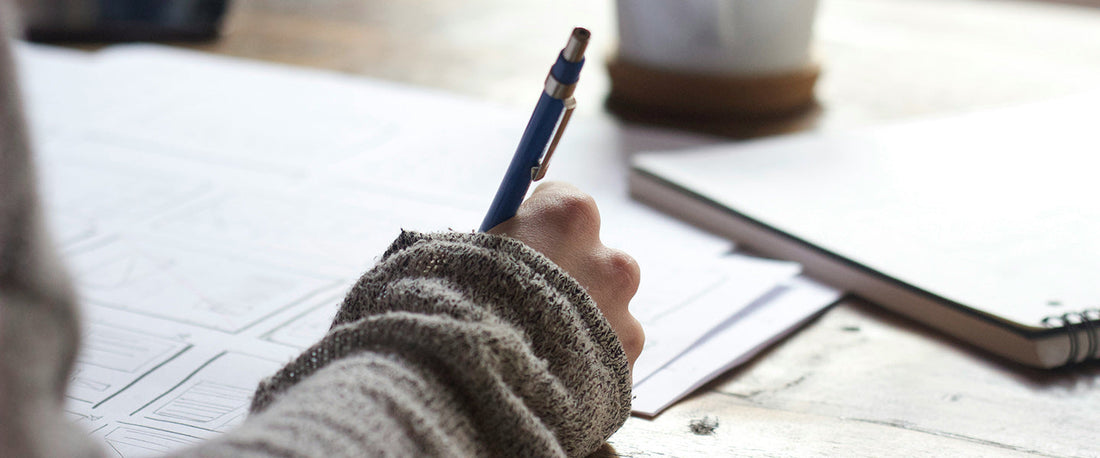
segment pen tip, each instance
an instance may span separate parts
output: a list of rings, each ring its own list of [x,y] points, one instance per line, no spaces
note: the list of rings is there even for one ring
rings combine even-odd
[[[577,27],[573,30],[571,38],[587,42],[590,37],[590,31],[581,27]]]
[[[582,59],[591,34],[586,28],[576,27],[573,31],[563,51],[563,55],[565,59],[571,62],[578,62]]]

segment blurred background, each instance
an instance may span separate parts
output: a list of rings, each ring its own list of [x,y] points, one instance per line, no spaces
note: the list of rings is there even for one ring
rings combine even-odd
[[[615,1],[537,0],[518,2],[502,0],[404,0],[399,2],[375,0],[188,0],[166,1],[102,0],[49,0],[28,3],[32,38],[49,41],[155,40],[222,54],[325,69],[448,90],[525,109],[533,104],[547,70],[546,56],[560,49],[571,26],[585,26],[593,32],[583,84],[578,86],[579,113],[606,115],[604,102],[611,88],[605,65],[619,45]],[[778,119],[648,119],[644,121],[739,138],[809,129],[826,129],[1005,105],[1072,93],[1095,87],[1100,79],[1100,0],[1076,0],[1069,2],[1006,0],[821,0],[817,6],[812,52],[822,69],[816,88],[817,105],[811,109]],[[146,19],[161,23],[161,27],[132,25]]]

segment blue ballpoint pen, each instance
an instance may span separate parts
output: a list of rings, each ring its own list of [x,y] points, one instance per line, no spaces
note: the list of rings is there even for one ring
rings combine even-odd
[[[544,89],[523,134],[502,182],[479,230],[485,232],[515,215],[528,190],[531,182],[544,178],[549,161],[575,106],[575,101],[572,95],[584,62],[584,53],[590,34],[587,29],[575,28],[551,69],[545,83]]]

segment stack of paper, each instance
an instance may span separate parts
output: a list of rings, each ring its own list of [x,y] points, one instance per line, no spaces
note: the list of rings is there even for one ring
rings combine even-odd
[[[243,419],[255,384],[323,335],[343,293],[403,228],[417,230],[472,230],[480,221],[529,115],[427,90],[300,69],[247,62],[149,46],[116,47],[92,55],[23,45],[17,52],[34,130],[49,220],[79,287],[87,332],[69,393],[68,412],[123,457],[168,450],[217,434]],[[603,217],[602,240],[637,257],[644,281],[631,307],[647,329],[648,345],[635,370],[636,410],[651,416],[730,366],[739,363],[830,304],[838,293],[799,277],[798,265],[729,254],[729,243],[676,222],[625,198],[624,144],[652,144],[656,148],[697,145],[700,139],[622,128],[601,120],[575,119],[549,172],[553,179],[574,182],[597,197]]]

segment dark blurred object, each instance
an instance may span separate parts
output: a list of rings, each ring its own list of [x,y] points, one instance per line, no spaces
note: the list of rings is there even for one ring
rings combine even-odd
[[[31,41],[42,42],[107,42],[130,41],[202,41],[216,39],[230,0],[22,0],[21,5],[25,22],[26,38]]]

